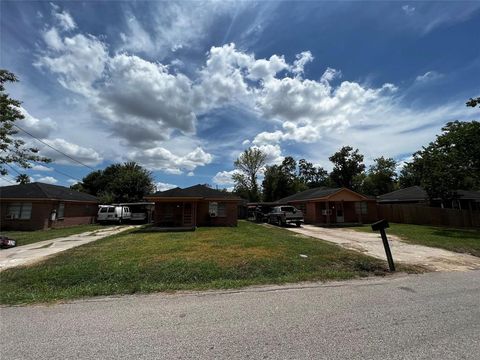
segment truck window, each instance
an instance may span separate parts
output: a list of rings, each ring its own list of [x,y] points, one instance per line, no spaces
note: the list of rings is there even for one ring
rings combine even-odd
[[[281,211],[284,212],[294,212],[294,208],[290,206],[286,206],[288,207],[281,207]]]

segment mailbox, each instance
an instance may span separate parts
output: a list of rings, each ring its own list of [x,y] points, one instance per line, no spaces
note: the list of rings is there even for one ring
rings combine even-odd
[[[371,224],[371,227],[373,231],[377,231],[382,229],[389,228],[389,225],[387,220],[383,219]]]

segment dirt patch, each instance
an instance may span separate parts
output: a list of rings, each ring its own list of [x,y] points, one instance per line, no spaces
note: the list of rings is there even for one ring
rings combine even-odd
[[[480,269],[480,258],[471,255],[452,252],[447,250],[419,245],[412,244],[402,241],[399,237],[392,235],[388,235],[392,253],[395,261],[397,262],[419,266],[435,271],[463,271]],[[305,225],[301,228],[286,228],[290,231],[303,235],[335,243],[345,248],[363,253],[370,256],[385,260],[385,253],[381,239],[379,234],[371,233],[357,232],[349,229],[335,228],[336,229],[318,227],[310,225]]]

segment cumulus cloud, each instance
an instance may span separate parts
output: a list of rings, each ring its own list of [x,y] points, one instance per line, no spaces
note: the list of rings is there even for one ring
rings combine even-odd
[[[50,176],[47,176],[43,177],[38,177],[35,181],[43,183],[51,184],[55,184],[59,182],[58,181],[56,178]]]
[[[175,188],[178,186],[176,185],[168,183],[158,182],[156,184],[156,190],[159,191],[164,191]]]
[[[185,171],[193,171],[197,167],[207,165],[213,160],[213,156],[202,149],[203,148],[198,147],[192,151],[182,156],[174,154],[166,148],[160,147],[157,147],[139,151],[135,151],[130,154],[130,158],[140,163],[150,169],[159,170],[172,174],[181,174]]]
[[[54,139],[43,139],[44,142],[53,147],[81,162],[88,165],[93,166],[97,165],[103,161],[102,156],[92,148],[86,148],[59,138]],[[41,155],[52,159],[55,163],[69,165],[80,165],[60,154],[47,146],[41,145],[38,147]]]
[[[18,120],[17,124],[23,129],[27,131],[34,136],[38,138],[44,138],[48,137],[51,133],[57,129],[57,124],[53,120],[49,118],[39,119],[33,116],[24,108],[20,106],[19,110],[24,117],[24,119]],[[29,136],[19,130],[18,136],[24,137]]]
[[[230,171],[225,171],[217,172],[217,173],[212,179],[212,180],[215,184],[222,185],[230,185],[234,183],[232,177],[235,173],[239,173],[238,172],[237,170],[232,170]]]
[[[34,171],[42,171],[49,172],[53,171],[53,168],[38,164],[34,164],[30,169]]]

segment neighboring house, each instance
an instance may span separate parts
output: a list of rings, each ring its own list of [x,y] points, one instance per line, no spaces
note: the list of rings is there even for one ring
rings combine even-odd
[[[377,220],[377,212],[375,200],[346,188],[332,188],[320,187],[307,190],[284,198],[277,201],[278,204],[290,204],[301,210],[304,214],[305,223],[325,225],[348,223],[355,223],[372,222]]]
[[[161,227],[178,227],[193,228],[197,226],[237,226],[238,205],[241,200],[240,198],[228,192],[216,190],[203,185],[196,185],[188,188],[176,188],[146,196],[144,198],[149,201],[155,202],[154,221],[155,225]]]
[[[429,200],[428,195],[424,189],[419,186],[414,186],[402,189],[401,189],[382,195],[377,198],[377,202],[380,204],[414,204],[427,206],[440,207],[468,210],[480,210],[480,191],[474,191],[458,190],[456,191],[458,198],[452,200],[445,203],[438,199]]]
[[[1,212],[0,225],[1,230],[34,230],[63,227],[83,224],[87,224],[95,222],[99,202],[97,198],[89,194],[78,192],[66,187],[36,182],[35,183],[23,184],[0,187],[0,208]]]

